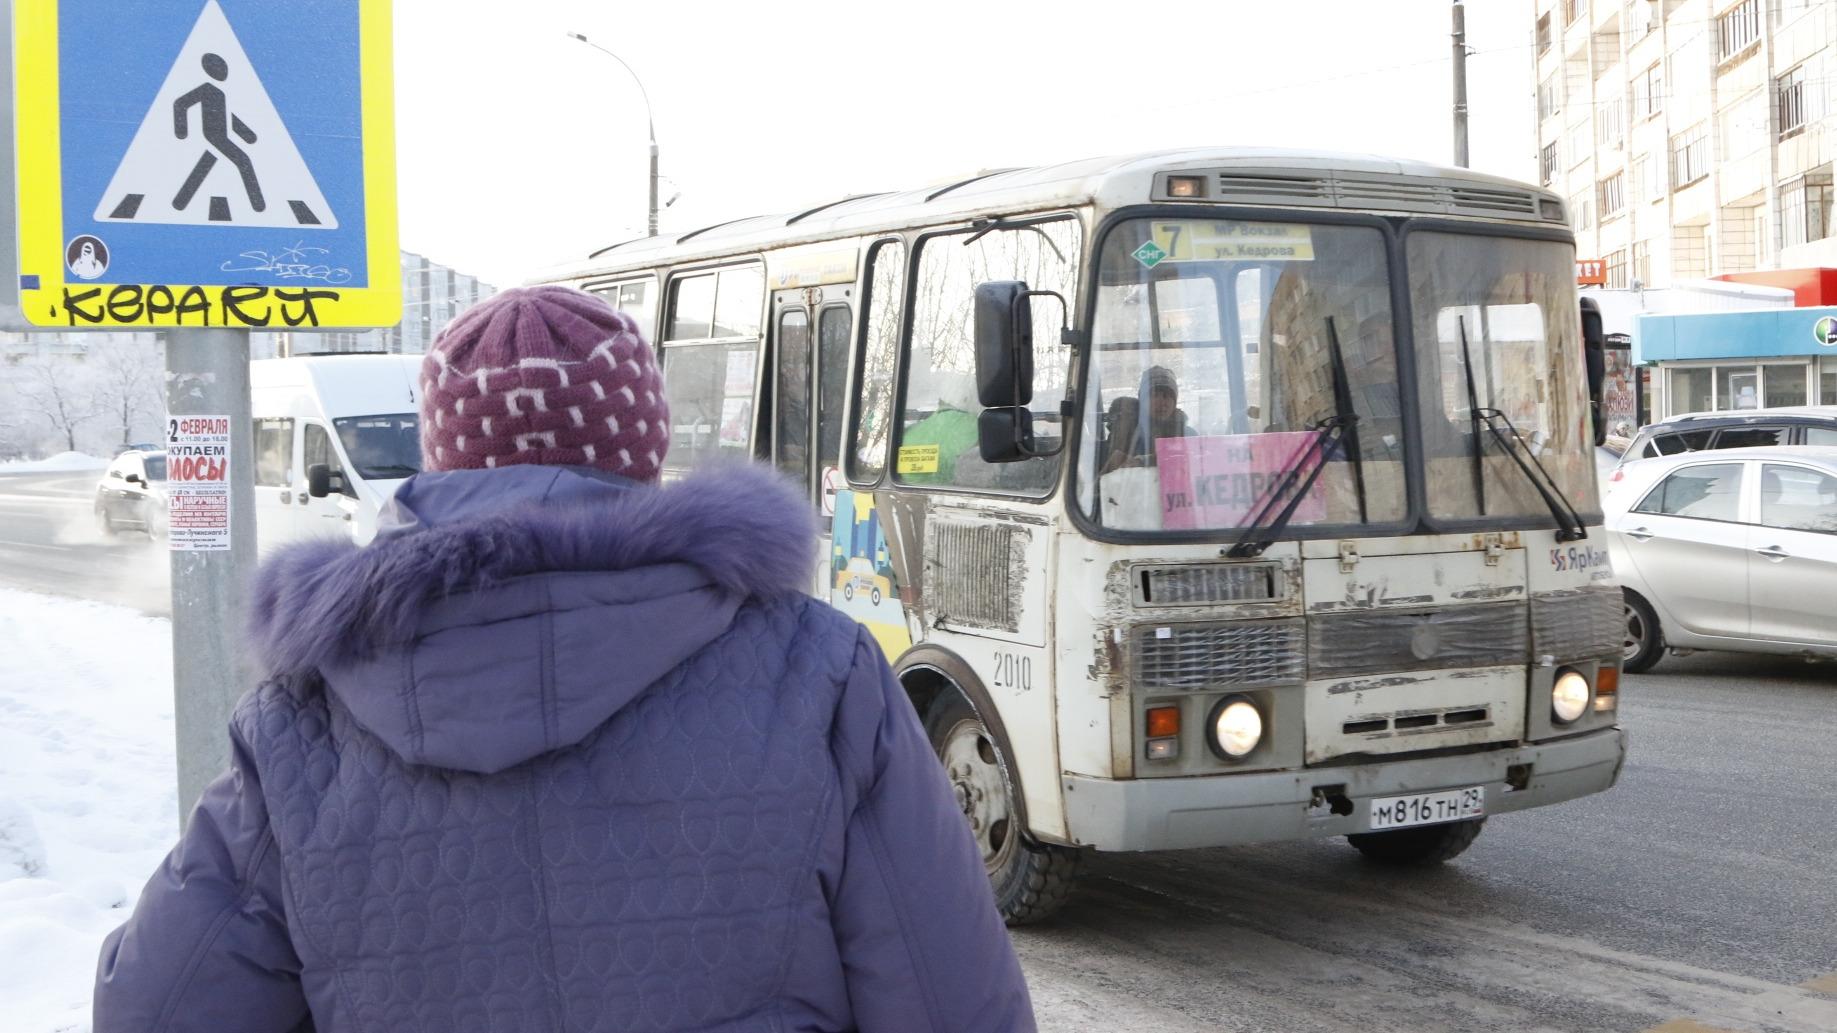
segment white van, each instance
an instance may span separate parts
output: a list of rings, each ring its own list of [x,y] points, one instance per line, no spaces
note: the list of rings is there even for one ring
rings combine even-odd
[[[420,355],[330,354],[251,362],[252,411],[255,443],[255,502],[258,546],[263,552],[285,542],[317,537],[347,537],[363,545],[376,534],[378,512],[402,481],[420,470],[418,415]]]

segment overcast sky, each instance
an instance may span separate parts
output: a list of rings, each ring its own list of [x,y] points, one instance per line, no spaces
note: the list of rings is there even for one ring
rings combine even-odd
[[[1092,155],[1196,145],[1284,145],[1452,161],[1449,12],[1448,0],[1205,0],[1082,4],[931,0],[926,4],[825,0],[786,5],[678,1],[650,4],[576,0],[396,0],[400,237],[405,248],[504,286],[644,230],[648,155],[643,101],[631,77],[610,58],[564,35],[579,31],[631,63],[650,93],[661,154],[662,196],[682,195],[661,217],[666,233],[760,212],[798,209],[856,192],[907,188],[984,168],[1043,164]],[[1472,166],[1523,180],[1535,175],[1530,0],[1476,0],[1467,5]]]

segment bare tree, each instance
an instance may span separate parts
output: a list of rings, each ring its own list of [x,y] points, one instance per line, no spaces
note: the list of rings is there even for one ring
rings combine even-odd
[[[164,367],[157,338],[139,335],[123,335],[112,340],[100,342],[89,349],[88,360],[93,406],[99,417],[105,416],[120,429],[119,445],[125,446],[132,443],[138,417],[163,411],[163,395],[159,372]]]
[[[22,372],[15,389],[23,411],[37,417],[40,423],[63,437],[67,450],[77,451],[77,429],[100,414],[89,381],[89,371],[77,363],[40,360],[22,364]]]

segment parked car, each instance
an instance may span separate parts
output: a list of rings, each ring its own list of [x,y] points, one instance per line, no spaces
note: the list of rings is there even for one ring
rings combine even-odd
[[[1837,445],[1837,405],[1825,406],[1800,406],[1684,414],[1641,428],[1621,456],[1621,465],[1640,460],[1693,451],[1784,445]]]
[[[1605,524],[1613,567],[1623,586],[1627,627],[1623,668],[1631,673],[1650,669],[1665,652],[1707,649],[1813,656],[1837,656],[1837,446],[1787,446],[1687,453],[1628,463],[1603,498]]]
[[[126,529],[140,530],[155,538],[165,535],[167,513],[166,480],[166,454],[162,451],[136,450],[126,451],[113,460],[105,470],[97,488],[94,511],[98,528],[106,535],[111,537]]]

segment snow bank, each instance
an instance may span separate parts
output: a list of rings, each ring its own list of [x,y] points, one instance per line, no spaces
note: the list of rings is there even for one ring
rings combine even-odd
[[[111,460],[100,458],[77,452],[64,452],[43,460],[29,461],[12,461],[0,463],[0,474],[12,474],[78,472],[105,469]]]
[[[120,608],[0,589],[0,802],[0,1001],[6,1001],[0,1024],[5,1033],[87,1033],[96,958],[102,938],[123,920],[137,893],[176,839],[178,824],[175,783],[169,622]]]

